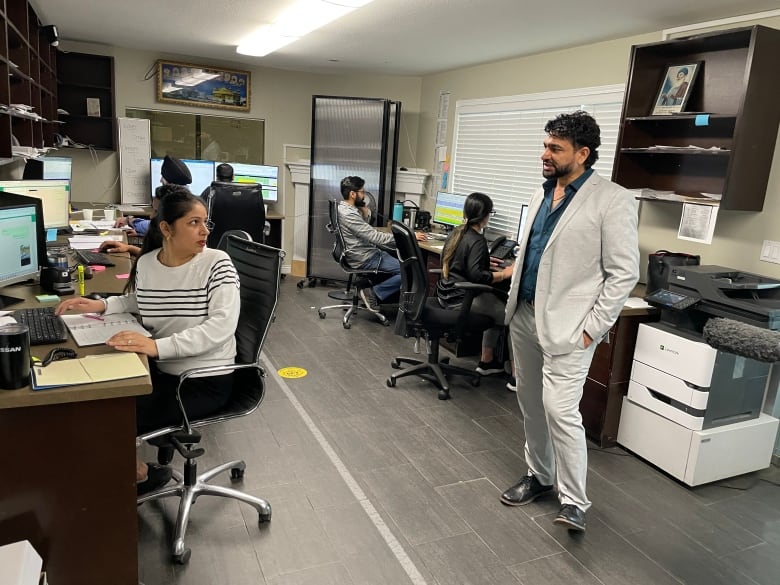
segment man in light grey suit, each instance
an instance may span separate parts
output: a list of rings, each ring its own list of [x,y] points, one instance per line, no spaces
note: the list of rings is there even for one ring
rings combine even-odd
[[[506,316],[516,362],[517,395],[525,422],[527,475],[500,496],[506,505],[524,505],[557,489],[561,507],[554,521],[576,531],[585,531],[585,513],[590,506],[586,493],[587,451],[579,404],[595,347],[613,325],[639,276],[636,200],[627,190],[598,176],[591,167],[597,159],[601,132],[593,117],[582,111],[560,115],[546,124],[541,174],[547,179],[530,200],[529,213],[511,281]]]

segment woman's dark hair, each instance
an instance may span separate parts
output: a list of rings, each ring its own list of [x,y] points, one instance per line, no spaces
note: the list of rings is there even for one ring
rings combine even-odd
[[[568,114],[562,114],[551,120],[545,125],[544,130],[548,135],[570,140],[575,147],[588,147],[590,152],[583,165],[586,169],[590,168],[599,158],[597,150],[601,144],[600,135],[600,129],[594,118],[586,112],[581,110]]]
[[[157,195],[159,202],[156,215],[150,222],[148,230],[144,238],[139,257],[162,247],[163,237],[160,227],[160,222],[164,221],[171,225],[177,220],[189,213],[195,205],[205,205],[203,200],[193,195],[186,186],[167,184],[157,188]],[[136,278],[137,262],[134,262],[125,289],[125,293],[134,291],[136,286]]]
[[[476,225],[480,224],[484,219],[490,215],[493,210],[493,203],[489,196],[479,192],[474,192],[467,196],[464,204],[463,213],[465,222],[459,226],[455,228],[453,233],[446,243],[443,250],[441,263],[442,269],[442,274],[446,279],[449,275],[449,268],[450,262],[456,251],[466,231]]]
[[[360,177],[356,176],[348,176],[343,178],[340,184],[340,191],[343,199],[348,199],[350,191],[360,191],[365,184],[365,180]]]

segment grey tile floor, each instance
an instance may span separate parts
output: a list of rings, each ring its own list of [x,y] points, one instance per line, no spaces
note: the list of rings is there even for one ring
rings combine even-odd
[[[174,501],[139,508],[139,568],[144,585],[179,583],[187,585],[382,585],[703,584],[778,585],[780,576],[780,472],[777,468],[690,490],[618,448],[589,451],[589,495],[593,501],[586,534],[577,538],[551,524],[558,507],[555,499],[540,500],[520,509],[500,505],[498,494],[526,472],[522,457],[523,425],[515,397],[498,379],[485,379],[478,389],[461,380],[452,380],[452,401],[440,402],[431,384],[412,378],[401,379],[393,390],[385,386],[392,356],[412,353],[412,344],[366,316],[358,316],[350,330],[343,330],[338,310],[319,320],[315,307],[326,304],[327,287],[297,289],[295,278],[284,279],[277,318],[264,348],[269,371],[267,397],[256,414],[205,430],[203,468],[240,456],[248,462],[242,489],[271,501],[273,522],[259,527],[253,509],[228,500],[203,498],[195,504],[186,541],[193,554],[188,566],[171,565],[168,556]],[[307,377],[282,381],[274,372],[289,365],[307,369]]]

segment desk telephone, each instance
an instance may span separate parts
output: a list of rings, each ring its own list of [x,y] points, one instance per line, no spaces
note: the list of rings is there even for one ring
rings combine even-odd
[[[502,260],[506,260],[514,257],[514,250],[518,245],[518,241],[510,240],[503,236],[501,236],[492,242],[489,249],[489,256]]]

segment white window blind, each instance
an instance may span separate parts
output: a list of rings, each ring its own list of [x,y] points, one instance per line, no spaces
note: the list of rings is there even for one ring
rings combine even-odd
[[[544,129],[546,122],[561,113],[585,110],[593,116],[600,126],[602,144],[598,150],[599,159],[593,168],[603,177],[611,177],[623,98],[623,84],[558,92],[458,101],[456,107],[452,172],[452,192],[466,194],[477,191],[486,193],[493,200],[496,214],[490,221],[491,231],[514,237],[518,227],[521,204],[528,202],[531,196],[544,180],[541,174],[541,155],[545,136]]]

